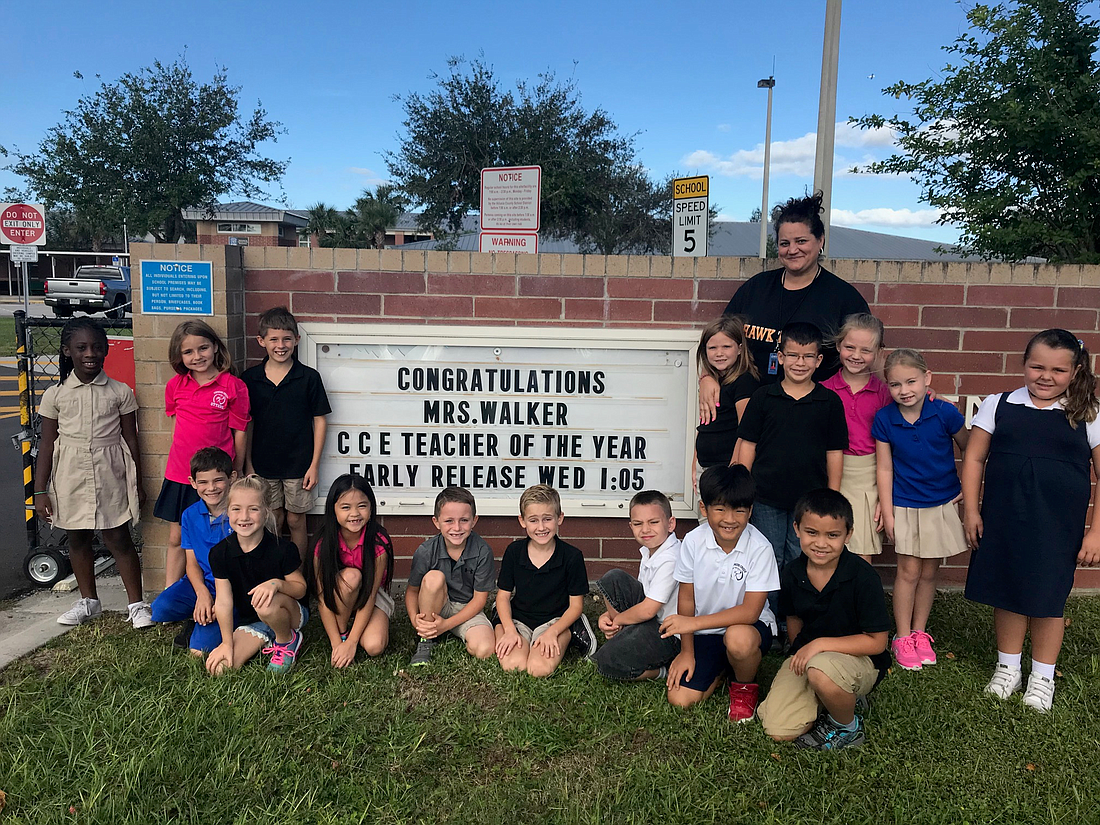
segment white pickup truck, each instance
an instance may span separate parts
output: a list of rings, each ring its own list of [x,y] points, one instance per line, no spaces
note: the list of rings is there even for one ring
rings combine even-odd
[[[45,304],[52,307],[56,317],[70,317],[75,310],[91,313],[105,311],[107,316],[113,318],[123,318],[131,300],[130,266],[100,266],[86,265],[78,267],[73,278],[48,278],[45,283]]]

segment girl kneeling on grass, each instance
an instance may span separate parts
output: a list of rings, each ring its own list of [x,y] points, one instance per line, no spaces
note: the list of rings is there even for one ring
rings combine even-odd
[[[211,675],[219,675],[227,668],[238,668],[261,651],[270,657],[268,671],[283,672],[292,669],[302,643],[300,629],[307,622],[308,612],[301,600],[307,594],[306,582],[300,570],[301,560],[294,543],[272,533],[274,519],[267,497],[266,483],[258,476],[250,475],[233,483],[227,497],[227,514],[233,534],[213,547],[209,555],[209,564],[214,577],[216,592],[214,610],[223,642],[208,655],[206,666]]]
[[[974,418],[971,439],[963,463],[963,495],[967,542],[973,549],[965,591],[967,598],[993,607],[999,661],[985,691],[1005,700],[1022,687],[1022,644],[1031,630],[1031,671],[1023,697],[1024,704],[1044,714],[1052,708],[1055,668],[1065,629],[1063,614],[1077,565],[1094,566],[1100,561],[1100,485],[1095,486],[1092,528],[1084,532],[1090,496],[1090,468],[1100,474],[1100,424],[1091,357],[1077,337],[1064,329],[1050,329],[1033,336],[1024,352],[1024,387],[986,397]],[[986,488],[979,504],[983,475]]]
[[[387,588],[393,576],[394,555],[391,538],[376,518],[377,506],[372,488],[360,475],[346,474],[337,478],[330,488],[325,505],[323,533],[315,548],[312,574],[318,599],[318,609],[332,647],[331,664],[341,669],[352,663],[360,645],[369,656],[381,655],[388,643],[390,619],[395,603]]]
[[[967,547],[956,503],[962,490],[955,465],[953,443],[964,450],[968,434],[963,416],[952,404],[926,396],[931,376],[923,356],[911,349],[897,349],[886,358],[884,372],[888,388],[895,403],[881,409],[875,416],[871,432],[876,440],[877,485],[885,533],[895,546],[897,569],[892,602],[897,633],[891,647],[898,666],[908,670],[920,670],[924,664],[935,664],[936,658],[926,626],[935,594],[938,569],[943,559],[964,552]]]

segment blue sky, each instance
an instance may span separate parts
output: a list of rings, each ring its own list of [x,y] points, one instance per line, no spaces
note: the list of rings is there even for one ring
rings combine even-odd
[[[801,194],[812,182],[825,0],[786,0],[780,3],[710,2],[491,2],[394,4],[323,2],[196,2],[152,9],[148,3],[119,0],[107,5],[61,0],[39,5],[18,36],[10,32],[0,53],[0,145],[31,150],[83,93],[95,91],[97,73],[105,80],[184,53],[197,79],[209,79],[217,65],[227,66],[231,83],[241,87],[242,110],[260,102],[288,131],[268,153],[292,160],[282,185],[288,205],[304,208],[319,200],[346,208],[364,188],[387,178],[383,152],[397,148],[403,109],[393,96],[432,89],[431,72],[445,72],[448,55],[483,56],[506,86],[546,70],[574,77],[586,108],[604,107],[624,132],[637,132],[639,158],[656,177],[674,171],[711,174],[712,200],[729,219],[745,220],[760,201],[766,94],[755,83],[776,70],[770,202]],[[843,6],[837,118],[907,110],[880,90],[898,79],[917,81],[936,74],[946,61],[941,48],[966,29],[965,8],[954,0],[924,0],[920,3],[847,0]],[[833,203],[835,223],[938,240],[954,240],[954,229],[935,227],[916,187],[905,178],[847,175],[850,164],[888,155],[890,137],[841,128],[837,134]],[[20,181],[0,171],[0,188]]]

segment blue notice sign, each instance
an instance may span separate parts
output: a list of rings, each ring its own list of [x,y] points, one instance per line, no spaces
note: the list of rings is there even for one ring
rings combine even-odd
[[[140,267],[141,287],[141,310],[143,314],[161,314],[207,316],[213,316],[212,299],[213,292],[212,277],[212,266],[211,262],[185,261],[142,261]]]

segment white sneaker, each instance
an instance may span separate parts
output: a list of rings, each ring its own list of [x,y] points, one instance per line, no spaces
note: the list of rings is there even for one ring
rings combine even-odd
[[[1029,676],[1027,686],[1023,696],[1023,703],[1041,713],[1046,713],[1051,711],[1055,685],[1053,680],[1033,672]]]
[[[101,602],[97,599],[81,598],[67,611],[57,618],[57,623],[68,626],[77,626],[91,619],[96,618],[102,615]]]
[[[154,623],[152,618],[150,605],[146,602],[142,601],[128,605],[128,619],[136,630],[151,627]]]
[[[1020,689],[1022,681],[1022,672],[1020,668],[1015,668],[1002,664],[998,664],[991,679],[985,688],[985,692],[989,693],[1003,700],[1008,699],[1012,694]]]

